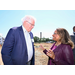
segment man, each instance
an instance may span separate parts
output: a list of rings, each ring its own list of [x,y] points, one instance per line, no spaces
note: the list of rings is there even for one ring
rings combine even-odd
[[[75,26],[73,28],[73,33],[74,35],[71,35],[71,38],[75,46]],[[74,60],[74,65],[75,63],[75,48],[74,46],[73,52]]]
[[[33,39],[33,35],[31,31],[34,27],[35,23],[35,18],[31,16],[26,15],[22,20],[23,23],[22,26],[18,27],[11,28],[8,33],[4,42],[3,47],[1,52],[2,54],[2,58],[5,65],[34,65],[34,48]]]

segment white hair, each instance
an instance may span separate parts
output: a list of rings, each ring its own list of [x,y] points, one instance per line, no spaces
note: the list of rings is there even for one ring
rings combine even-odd
[[[25,16],[21,19],[22,23],[25,21],[31,21],[32,18],[35,22],[36,20],[33,16],[29,15],[27,15]]]

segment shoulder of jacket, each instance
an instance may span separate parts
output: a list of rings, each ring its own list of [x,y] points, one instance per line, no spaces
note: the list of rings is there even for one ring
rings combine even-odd
[[[17,31],[19,27],[12,27],[14,28],[10,28],[8,32],[9,33],[13,34]]]
[[[62,44],[62,46],[63,46],[65,47],[70,45],[66,44]]]
[[[19,28],[17,27],[14,27],[10,29],[15,30]]]
[[[66,49],[67,48],[71,48],[70,45],[66,44],[62,44],[62,48]]]
[[[19,29],[21,27],[12,27],[14,28],[10,28],[10,30],[15,31]]]

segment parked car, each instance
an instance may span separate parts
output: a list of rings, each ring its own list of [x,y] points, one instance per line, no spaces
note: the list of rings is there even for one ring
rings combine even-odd
[[[55,41],[48,41],[45,43],[53,43]]]

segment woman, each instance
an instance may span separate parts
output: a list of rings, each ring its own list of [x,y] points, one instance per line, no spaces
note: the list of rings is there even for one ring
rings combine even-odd
[[[53,40],[56,41],[52,46],[50,49],[51,50],[46,50],[41,44],[40,47],[47,56],[49,56],[48,66],[49,65],[73,65],[74,63],[73,54],[72,50],[74,47],[74,45],[70,38],[69,34],[66,29],[61,28],[57,28],[59,29],[56,29],[53,35],[51,36],[53,36]]]

